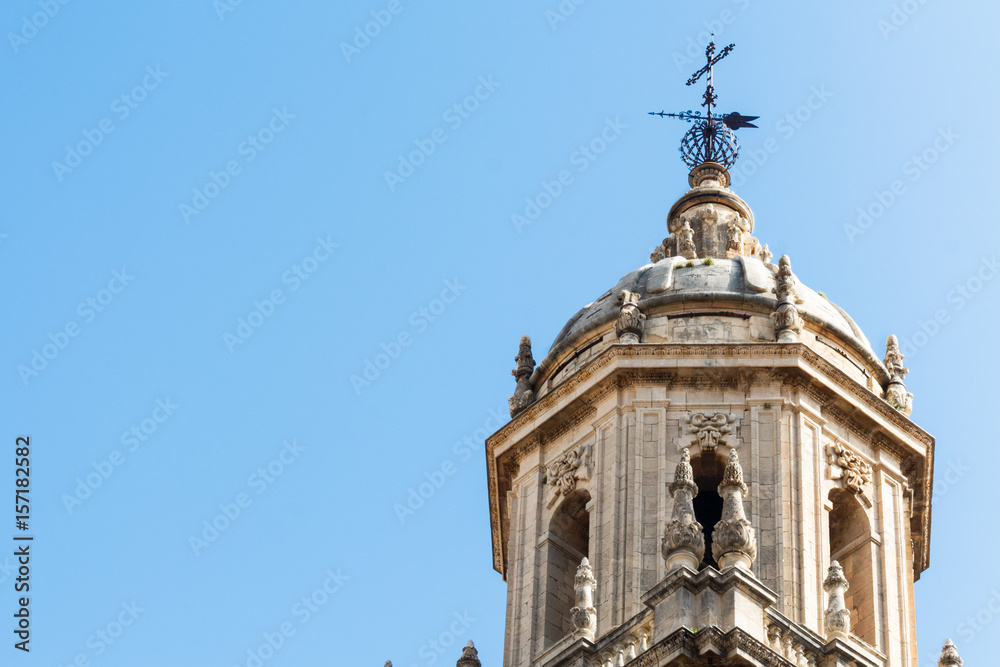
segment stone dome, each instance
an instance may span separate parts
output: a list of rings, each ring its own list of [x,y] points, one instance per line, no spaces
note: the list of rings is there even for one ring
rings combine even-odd
[[[730,176],[723,166],[708,162],[692,170],[689,180],[692,188],[672,206],[667,223],[671,235],[652,253],[651,262],[628,273],[611,289],[573,315],[555,339],[547,355],[531,375],[530,382],[539,398],[608,346],[623,342],[704,344],[802,342],[866,387],[882,396],[890,375],[862,331],[846,312],[796,279],[787,256],[773,264],[768,248],[753,237],[753,215],[747,204],[728,188]],[[620,338],[626,309],[643,320],[641,340]]]

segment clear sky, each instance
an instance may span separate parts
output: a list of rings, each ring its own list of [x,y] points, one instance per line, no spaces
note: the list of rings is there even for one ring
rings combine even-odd
[[[519,336],[532,335],[538,360],[569,317],[647,259],[666,233],[664,218],[687,181],[676,147],[687,125],[645,114],[698,107],[701,88],[686,88],[710,30],[738,47],[716,72],[720,109],[761,116],[758,130],[740,130],[744,156],[734,171],[735,189],[755,209],[757,237],[791,259],[798,277],[852,314],[880,353],[890,332],[904,340],[916,422],[938,438],[931,567],[916,586],[921,665],[933,665],[946,637],[954,637],[967,664],[991,665],[1000,646],[1000,576],[993,562],[1000,544],[993,523],[998,452],[995,433],[998,305],[995,128],[1000,8],[981,2],[766,3],[758,1],[445,3],[393,0],[344,3],[182,0],[161,4],[10,0],[1,11],[0,255],[5,281],[0,373],[4,410],[0,480],[13,487],[15,436],[31,435],[32,652],[24,657],[12,648],[12,560],[0,560],[0,664],[125,666],[246,665],[271,636],[265,665],[451,666],[472,637],[486,666],[501,665],[506,586],[492,568],[483,440],[504,418]],[[572,180],[528,225],[514,219],[564,170]],[[435,487],[412,514],[398,511],[425,482]],[[599,155],[579,151],[604,132],[615,139]]]

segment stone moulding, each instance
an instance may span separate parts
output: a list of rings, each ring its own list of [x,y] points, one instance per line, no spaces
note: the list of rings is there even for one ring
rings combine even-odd
[[[726,373],[747,371],[749,367],[738,368],[725,363],[766,358],[768,372],[783,373],[803,391],[827,395],[825,410],[837,410],[830,402],[838,395],[852,398],[863,407],[854,414],[860,417],[867,411],[879,417],[869,425],[858,422],[858,429],[871,439],[873,447],[887,449],[902,459],[916,461],[914,492],[914,520],[921,529],[914,531],[914,559],[915,579],[929,564],[931,486],[933,482],[934,438],[866,388],[802,343],[783,344],[771,343],[710,344],[665,343],[637,345],[613,345],[591,360],[489,437],[486,442],[490,510],[495,569],[502,574],[506,573],[507,555],[502,533],[506,512],[506,502],[500,503],[510,489],[509,480],[502,485],[498,457],[508,459],[522,449],[534,449],[556,429],[566,427],[567,420],[578,422],[595,415],[599,398],[641,382],[655,382],[673,386],[721,386],[724,380],[735,387],[737,377],[727,378]],[[644,359],[664,359],[667,365],[656,368],[633,368],[628,363]],[[696,360],[710,357],[715,365],[708,369]],[[577,396],[572,395],[584,384],[595,385]],[[922,449],[907,443],[907,438],[923,445]],[[896,430],[896,435],[887,431],[887,427]]]

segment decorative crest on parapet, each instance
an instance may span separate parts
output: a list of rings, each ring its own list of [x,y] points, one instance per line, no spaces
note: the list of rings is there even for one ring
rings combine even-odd
[[[731,53],[735,46],[733,43],[725,47],[716,55],[716,47],[713,39],[706,48],[706,65],[692,75],[686,85],[691,86],[706,74],[706,88],[703,98],[702,106],[706,107],[704,114],[689,110],[675,113],[659,112],[650,112],[650,115],[677,118],[693,124],[683,138],[680,149],[682,160],[691,168],[707,162],[718,163],[728,168],[734,164],[738,156],[739,144],[733,131],[742,128],[757,128],[752,122],[759,116],[744,116],[737,112],[726,114],[713,113],[717,98],[714,86],[713,69],[716,64]]]
[[[962,667],[963,661],[959,655],[956,647],[952,640],[948,639],[943,647],[942,654],[938,662],[938,667]]]
[[[509,409],[512,418],[529,406],[534,400],[534,391],[529,379],[535,367],[535,362],[532,355],[530,338],[526,335],[521,337],[519,352],[515,358],[516,368],[510,372],[516,378],[516,385],[514,395],[509,398]]]

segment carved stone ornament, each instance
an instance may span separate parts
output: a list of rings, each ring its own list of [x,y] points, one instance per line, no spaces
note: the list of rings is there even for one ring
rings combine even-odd
[[[469,640],[466,645],[462,650],[462,654],[456,664],[456,667],[481,667],[481,662],[478,657],[478,652],[474,645],[473,641]]]
[[[886,401],[892,406],[908,417],[912,412],[913,394],[906,391],[906,387],[903,378],[909,371],[903,364],[904,356],[900,351],[897,338],[893,335],[889,335],[886,342],[887,351],[883,363],[890,376],[890,381],[886,391]]]
[[[516,378],[516,385],[514,395],[509,398],[509,406],[511,418],[515,416],[531,404],[534,400],[534,391],[529,379],[535,367],[535,362],[532,356],[530,339],[527,335],[521,337],[519,352],[515,358],[516,368],[510,372]]]
[[[560,497],[568,495],[577,488],[577,482],[589,480],[591,475],[591,443],[586,443],[571,449],[561,455],[546,467],[546,483],[554,488],[554,493],[548,505],[549,508],[553,507]]]
[[[766,264],[770,264],[773,255],[769,249],[768,245],[765,243],[760,250],[759,257],[762,262]]]
[[[666,256],[664,249],[666,242],[666,240],[659,245],[658,245],[650,255],[650,262],[654,264],[664,259]]]
[[[684,418],[688,434],[693,436],[692,444],[698,444],[703,451],[714,451],[720,444],[735,447],[739,446],[737,439],[730,437],[737,419],[734,414],[718,412],[712,413],[698,412],[696,413],[687,413]]]
[[[777,276],[777,285],[774,291],[778,300],[778,307],[770,314],[774,325],[777,342],[782,343],[798,342],[800,333],[802,329],[802,320],[796,306],[797,299],[794,287],[796,280],[791,268],[789,255],[783,255],[779,261],[779,268]]]
[[[683,225],[677,232],[677,251],[678,255],[692,261],[697,258],[697,250],[693,238],[693,230],[690,225],[690,221],[684,218]]]
[[[732,259],[742,255],[742,251],[744,239],[744,232],[743,228],[748,226],[744,218],[735,216],[728,221],[726,231],[726,259]]]
[[[846,608],[845,594],[849,587],[849,583],[844,575],[842,567],[837,561],[832,561],[828,574],[823,583],[824,590],[829,594],[828,602],[825,612],[825,630],[828,640],[837,637],[846,637],[850,631],[850,610]]]
[[[615,327],[619,342],[627,344],[635,344],[640,342],[643,332],[646,316],[640,311],[639,306],[640,294],[624,290],[618,295],[618,301],[621,305],[619,316]]]
[[[575,605],[570,611],[570,616],[574,627],[573,634],[574,639],[586,639],[591,642],[595,641],[597,613],[594,604],[594,597],[597,583],[588,559],[584,557],[576,573],[574,581],[575,589]]]
[[[674,505],[671,520],[667,523],[661,543],[661,552],[667,564],[668,571],[684,565],[695,571],[705,555],[704,527],[696,520],[693,502],[698,493],[698,487],[694,482],[689,450],[686,448],[682,450],[681,462],[677,465],[673,482],[668,486],[674,501]]]
[[[959,655],[956,647],[952,640],[948,639],[944,645],[940,659],[938,661],[938,667],[962,667],[963,661]]]
[[[736,449],[730,449],[728,464],[724,472],[723,479],[718,488],[718,493],[723,499],[723,508],[722,517],[713,530],[712,553],[721,571],[733,565],[749,571],[755,557],[757,548],[755,532],[746,516],[742,501],[747,493],[747,487],[743,480],[743,474]]]
[[[872,507],[872,502],[867,492],[867,487],[872,483],[872,467],[858,455],[841,442],[828,443],[826,448],[830,465],[830,479],[839,480],[845,489],[858,496],[863,502],[866,507]]]

